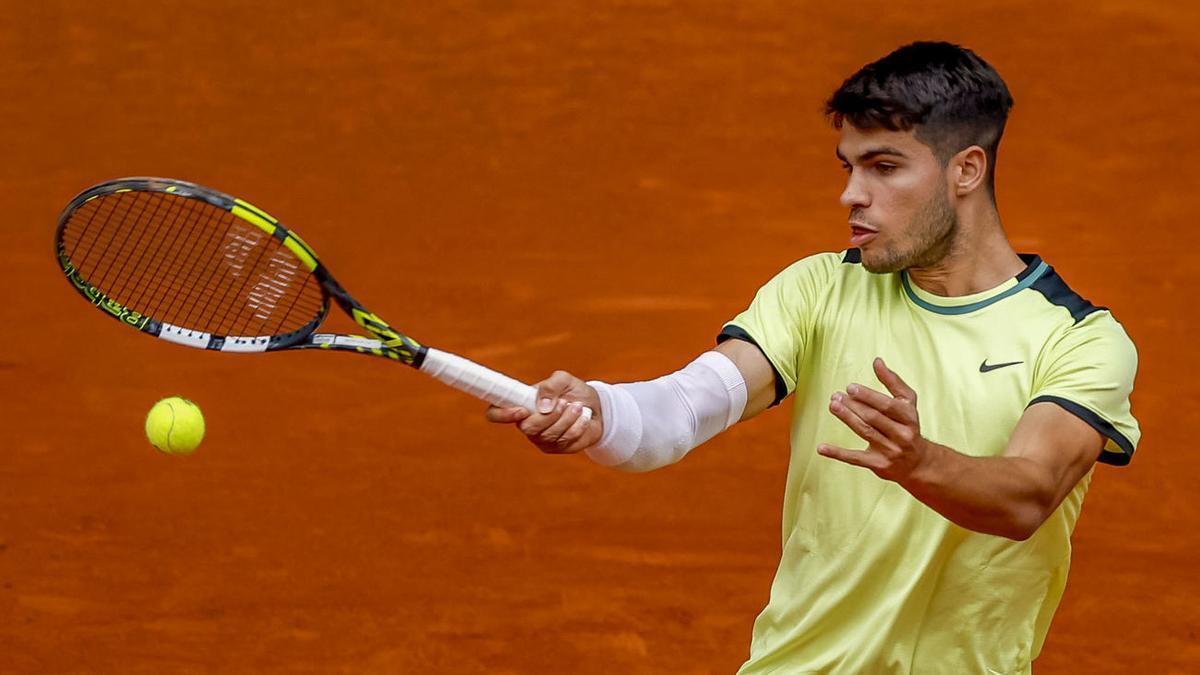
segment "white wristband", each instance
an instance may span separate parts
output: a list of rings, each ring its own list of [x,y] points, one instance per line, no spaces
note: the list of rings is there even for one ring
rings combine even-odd
[[[643,421],[636,401],[630,393],[616,386],[599,381],[588,382],[596,391],[600,400],[600,407],[603,426],[603,434],[598,444],[587,450],[587,455],[594,461],[605,466],[617,466],[629,460],[638,448],[641,440]]]

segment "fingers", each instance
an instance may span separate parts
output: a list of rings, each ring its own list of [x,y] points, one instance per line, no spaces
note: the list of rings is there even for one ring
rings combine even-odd
[[[576,378],[569,373],[560,370],[555,372],[548,378],[537,385],[537,413],[548,414],[554,411],[561,396],[570,390],[578,378]]]
[[[545,414],[539,413],[532,414],[527,417],[518,423],[518,427],[522,433],[528,436],[533,440],[539,439],[543,433],[558,421],[569,403],[565,400],[559,399],[555,406],[550,412]]]
[[[915,406],[917,400],[917,396],[914,390],[905,383],[900,377],[886,365],[882,358],[877,357],[873,363],[874,370],[878,378],[893,396],[907,401]]]
[[[562,413],[553,423],[539,434],[543,451],[552,452],[565,450],[578,436],[569,436],[567,432],[573,429],[582,416],[583,405],[578,402],[564,403]]]
[[[904,424],[916,421],[915,409],[907,400],[899,398],[893,398],[865,386],[857,384],[851,384],[847,386],[846,392],[849,396],[850,402],[859,406],[867,406],[895,421]]]
[[[875,374],[893,396],[889,396],[860,384],[849,384],[845,392],[833,392],[828,409],[853,432],[869,443],[865,451],[854,451],[823,443],[817,449],[819,454],[850,464],[870,469],[883,478],[895,481],[912,472],[926,454],[927,446],[920,435],[915,393],[895,372],[890,370],[881,358],[876,358],[873,363]]]
[[[600,403],[598,395],[594,389],[578,378],[564,371],[557,371],[536,386],[535,409],[490,407],[485,414],[488,420],[497,423],[515,423],[520,431],[543,452],[553,454],[574,453],[590,447],[600,440],[603,430],[600,420],[582,414],[586,405],[592,414],[598,413]]]
[[[886,459],[869,450],[851,450],[828,444],[820,444],[817,448],[818,453],[824,456],[841,461],[845,463],[873,470],[880,470],[886,467]]]
[[[516,423],[521,421],[530,416],[531,412],[521,407],[504,407],[490,406],[485,412],[486,419],[493,423]]]
[[[894,450],[894,446],[884,430],[875,425],[883,425],[887,430],[891,430],[896,423],[872,408],[863,404],[855,402],[840,392],[834,392],[828,409],[852,431],[861,438],[870,444]]]
[[[565,446],[564,452],[572,453],[583,450],[597,443],[600,437],[599,433],[588,433],[593,427],[591,418],[581,415],[563,435],[562,440]]]

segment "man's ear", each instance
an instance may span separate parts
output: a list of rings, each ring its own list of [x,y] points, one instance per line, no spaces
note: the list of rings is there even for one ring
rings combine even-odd
[[[951,160],[948,168],[951,172],[950,176],[955,195],[960,197],[965,196],[985,186],[988,167],[988,160],[985,152],[979,145],[972,145],[956,154]]]

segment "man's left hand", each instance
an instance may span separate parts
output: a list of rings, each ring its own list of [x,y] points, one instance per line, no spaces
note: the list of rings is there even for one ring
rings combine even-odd
[[[876,375],[892,395],[892,397],[859,384],[850,384],[844,392],[834,392],[828,409],[858,436],[868,442],[866,450],[852,450],[828,444],[820,444],[817,449],[820,454],[846,463],[870,469],[881,478],[898,482],[904,481],[931,458],[935,445],[921,436],[917,407],[917,395],[896,373],[889,369],[881,358],[876,358],[873,364]]]

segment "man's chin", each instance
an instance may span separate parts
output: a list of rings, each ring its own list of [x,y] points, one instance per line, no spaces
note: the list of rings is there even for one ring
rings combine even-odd
[[[888,274],[900,271],[904,269],[908,266],[903,260],[899,260],[894,256],[889,255],[885,252],[870,252],[863,250],[861,252],[861,264],[864,269],[871,273],[880,274]]]

